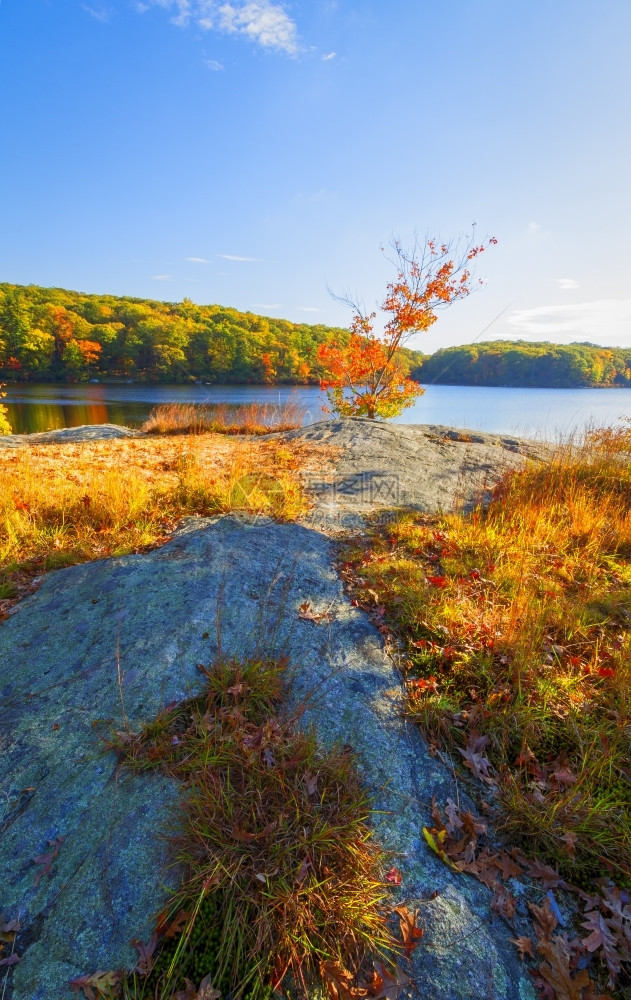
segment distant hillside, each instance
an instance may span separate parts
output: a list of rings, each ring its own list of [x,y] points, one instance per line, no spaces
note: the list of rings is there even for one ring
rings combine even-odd
[[[320,325],[296,324],[216,305],[200,306],[187,299],[177,303],[107,295],[84,294],[62,289],[0,284],[0,380],[62,380],[79,381],[94,377],[118,377],[146,381],[181,382],[196,379],[217,383],[316,384],[323,373],[317,358],[318,345],[332,341],[343,343],[349,339],[349,331]],[[418,366],[424,357],[421,352],[401,351],[409,366]]]
[[[545,387],[592,387],[631,386],[631,348],[607,348],[584,343],[561,345],[550,343],[533,343],[520,340],[516,342],[504,341],[485,342],[440,350],[425,359],[419,367],[412,369],[412,374],[419,382],[458,385]]]

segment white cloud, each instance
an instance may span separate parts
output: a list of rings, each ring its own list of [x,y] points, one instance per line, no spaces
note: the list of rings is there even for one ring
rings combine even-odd
[[[536,222],[529,222],[527,229],[528,234],[533,235],[541,230],[541,225]]]
[[[204,58],[203,61],[205,66],[212,71],[216,72],[220,72],[224,70],[224,65],[219,61],[214,59]]]
[[[227,3],[219,8],[220,26],[222,30],[232,33],[240,33],[264,47],[278,49],[294,55],[297,50],[297,33],[296,26],[281,5],[264,0],[253,0],[237,6]]]
[[[231,261],[240,262],[265,262],[260,258],[250,257],[225,254],[217,254],[218,257]]]
[[[548,340],[565,343],[588,340],[606,346],[631,346],[631,299],[622,300],[604,299],[572,305],[544,306],[517,311],[508,317],[508,322],[512,328],[512,333],[530,340]]]
[[[110,8],[100,5],[95,7],[91,7],[87,5],[82,5],[83,10],[95,19],[103,23],[107,23],[111,18],[113,12]]]
[[[330,61],[336,58],[337,53],[334,51],[331,52],[322,56],[322,61]]]
[[[321,313],[326,311],[320,308],[314,307],[298,307],[298,311],[309,313]]]
[[[235,0],[231,3],[222,3],[218,0],[146,0],[136,8],[146,10],[150,6],[158,6],[173,13],[172,22],[184,28],[192,22],[204,31],[213,30],[242,36],[266,49],[274,49],[294,56],[298,50],[297,27],[282,4],[267,0]]]
[[[152,280],[157,281],[172,281],[174,280],[172,276],[168,274],[163,274],[161,275],[156,275],[152,276]]]
[[[558,278],[556,280],[558,287],[562,290],[570,290],[579,288],[580,284],[575,280],[571,278]]]
[[[211,261],[203,258],[190,256],[185,258],[189,262],[204,264],[210,264]]]

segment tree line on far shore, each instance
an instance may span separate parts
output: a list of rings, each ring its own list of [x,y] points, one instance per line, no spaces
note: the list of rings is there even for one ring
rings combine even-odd
[[[215,305],[200,306],[187,299],[177,303],[0,283],[0,381],[84,381],[90,378],[131,378],[138,381],[181,382],[197,379],[217,383],[288,384],[319,384],[327,375],[325,347],[347,347],[351,331],[319,325],[299,324]],[[631,386],[631,349],[607,348],[581,343],[569,344],[498,341],[442,349],[430,356],[402,347],[399,352],[402,367],[421,383],[558,387]]]
[[[131,378],[138,381],[181,382],[196,379],[218,383],[289,384],[318,384],[326,372],[317,352],[322,344],[347,344],[350,331],[318,325],[299,324],[215,305],[200,306],[187,299],[177,303],[107,295],[85,294],[62,289],[0,284],[0,381],[83,381],[95,377]],[[425,356],[420,352],[402,350],[401,355],[407,369],[418,365]]]
[[[462,385],[543,387],[554,388],[631,386],[631,348],[609,348],[587,343],[574,343],[563,345],[545,342],[509,341],[493,341],[442,349],[424,359],[421,365],[411,370],[412,377],[424,383]]]

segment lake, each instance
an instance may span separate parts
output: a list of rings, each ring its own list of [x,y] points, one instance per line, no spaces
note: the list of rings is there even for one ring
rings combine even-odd
[[[317,387],[305,386],[294,387],[120,384],[84,384],[66,385],[57,384],[10,384],[6,387],[9,415],[15,434],[106,422],[137,427],[144,421],[153,407],[166,402],[220,403],[281,402],[291,397],[297,399],[307,410],[306,423],[324,418],[322,407],[327,398]],[[622,417],[631,417],[631,389],[549,389],[447,386],[433,386],[395,421],[403,423],[434,423],[484,431],[550,438],[593,424],[600,426],[614,424]]]

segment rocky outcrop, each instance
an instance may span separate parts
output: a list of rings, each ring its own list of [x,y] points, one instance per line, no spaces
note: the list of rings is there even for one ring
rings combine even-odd
[[[317,500],[309,522],[315,528],[343,531],[363,526],[363,515],[379,510],[403,506],[429,512],[470,506],[486,496],[503,474],[522,465],[526,460],[545,457],[548,446],[518,438],[450,428],[436,425],[410,425],[386,423],[363,418],[319,422],[284,435],[288,439],[307,441],[333,447],[338,453],[321,470],[309,474],[308,483]]]
[[[7,435],[0,435],[0,448],[17,448],[30,445],[75,443],[116,438],[143,436],[140,431],[113,424],[99,424],[97,425],[85,425],[29,434]]]
[[[377,838],[398,853],[397,864],[404,874],[399,896],[418,909],[426,935],[414,954],[415,996],[427,1000],[526,1000],[535,994],[509,940],[511,933],[489,909],[490,893],[478,883],[447,868],[425,845],[421,828],[430,818],[430,800],[454,794],[452,773],[428,753],[419,733],[400,716],[401,685],[374,626],[347,598],[333,568],[331,540],[311,527],[229,516],[219,519],[187,518],[170,542],[150,553],[98,561],[49,574],[0,627],[0,725],[3,767],[0,825],[0,909],[6,918],[19,918],[25,926],[16,943],[20,961],[12,971],[6,1000],[62,1000],[71,996],[67,982],[77,975],[134,964],[133,938],[148,939],[153,918],[178,874],[165,868],[165,842],[159,835],[167,829],[179,789],[158,775],[117,773],[114,755],[104,751],[101,738],[110,723],[120,729],[126,714],[133,728],[152,718],[161,707],[194,694],[203,682],[196,664],[212,662],[218,652],[242,657],[257,650],[289,656],[289,699],[298,702],[310,695],[303,723],[314,726],[323,742],[341,741],[353,745],[378,809]],[[302,602],[330,612],[331,622],[319,624],[297,616]]]

